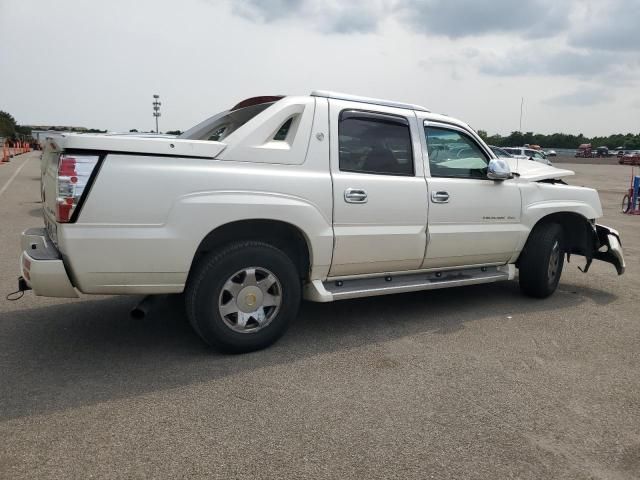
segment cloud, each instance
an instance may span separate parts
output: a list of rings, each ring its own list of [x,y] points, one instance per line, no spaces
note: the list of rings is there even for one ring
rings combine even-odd
[[[309,25],[314,29],[325,33],[342,34],[367,33],[376,32],[390,9],[390,2],[386,0],[353,0],[349,2],[343,2],[339,0],[328,1],[314,0],[235,0],[232,5],[232,12],[251,21],[265,23],[285,22],[294,19],[300,20],[303,27]]]
[[[513,50],[502,56],[481,60],[480,72],[490,75],[501,76],[537,76],[541,75],[552,76],[574,76],[582,78],[591,78],[608,74],[612,68],[625,63],[623,58],[616,53],[604,52],[586,52],[562,50],[555,52],[529,49],[525,50]]]
[[[397,9],[401,19],[413,27],[416,31],[429,35],[441,35],[453,38],[476,36],[498,33],[514,33],[530,37],[540,37],[558,34],[568,21],[569,3],[550,0],[528,0],[524,1],[502,0],[493,0],[489,3],[475,0],[409,0],[398,4]]]
[[[584,22],[585,28],[576,28],[569,36],[569,44],[576,47],[599,50],[622,51],[640,53],[640,41],[638,37],[640,26],[640,3],[636,0],[628,1],[616,0],[616,1],[600,3],[597,8],[591,9],[585,17]]]
[[[576,91],[551,97],[543,101],[544,104],[555,107],[587,107],[609,102],[613,101],[613,96],[607,91],[600,89],[585,88]]]
[[[268,23],[297,15],[303,10],[307,3],[305,0],[242,0],[233,2],[232,12],[249,20]]]
[[[474,0],[353,0],[347,2],[338,0],[236,0],[231,4],[233,13],[255,22],[270,23],[299,18],[304,19],[304,24],[326,33],[366,33],[375,32],[386,18],[392,17],[420,33],[457,38],[498,33],[514,33],[535,38],[555,35],[567,25],[570,3],[550,0],[525,0],[518,2],[511,0],[493,0],[489,2]]]

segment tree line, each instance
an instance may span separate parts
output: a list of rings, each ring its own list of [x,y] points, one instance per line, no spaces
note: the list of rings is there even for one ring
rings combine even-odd
[[[586,137],[581,133],[577,135],[560,133],[547,134],[539,134],[531,132],[522,133],[524,132],[515,131],[507,136],[502,136],[498,134],[489,136],[485,130],[478,130],[479,136],[489,144],[501,147],[520,146],[527,144],[539,145],[544,148],[556,148],[577,149],[580,144],[590,143],[594,148],[602,146],[606,146],[610,149],[615,149],[621,147],[626,150],[635,150],[640,149],[640,133],[636,134],[629,133],[625,134],[615,134],[608,136],[604,136]]]

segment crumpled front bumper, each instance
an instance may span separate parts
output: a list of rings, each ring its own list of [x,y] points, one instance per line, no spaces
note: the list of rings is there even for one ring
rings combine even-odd
[[[597,224],[594,226],[595,242],[595,246],[592,258],[612,264],[616,268],[618,275],[622,275],[625,271],[626,267],[622,247],[620,236],[618,231],[612,228],[602,225]],[[584,271],[586,272],[591,262],[590,258]]]

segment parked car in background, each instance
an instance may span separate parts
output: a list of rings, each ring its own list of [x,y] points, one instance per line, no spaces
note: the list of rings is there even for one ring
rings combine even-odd
[[[544,152],[547,156],[548,157],[553,157],[557,156],[557,152],[554,150],[548,150]]]
[[[493,152],[498,158],[512,158],[513,156],[502,148],[495,146],[489,146],[490,148]]]
[[[575,158],[593,158],[592,144],[588,143],[590,144],[580,144],[575,154]]]
[[[536,161],[551,166],[552,162],[546,158],[544,152],[529,148],[523,147],[504,147],[503,149],[512,156],[516,158]]]
[[[636,151],[631,151],[621,156],[618,160],[619,164],[630,165],[640,165],[640,150],[634,150]]]
[[[604,146],[600,146],[599,148],[598,146],[595,152],[595,156],[598,158],[605,158],[610,156],[608,147]]]

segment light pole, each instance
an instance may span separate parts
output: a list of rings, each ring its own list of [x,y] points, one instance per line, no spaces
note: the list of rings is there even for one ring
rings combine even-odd
[[[161,115],[160,110],[161,103],[159,100],[159,95],[155,94],[153,96],[154,99],[153,104],[153,111],[154,109],[153,116],[155,117],[156,127],[156,133],[159,133],[158,124],[158,119]]]
[[[522,134],[522,123],[523,109],[524,99],[522,96],[521,100],[520,113],[520,121],[519,130]]]

